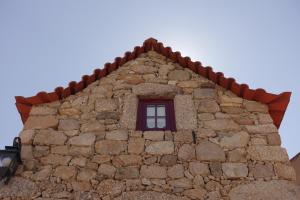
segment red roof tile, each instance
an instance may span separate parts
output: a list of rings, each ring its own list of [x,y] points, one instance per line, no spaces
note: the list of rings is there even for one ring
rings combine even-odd
[[[205,77],[226,89],[230,90],[238,96],[248,100],[254,100],[268,105],[270,115],[273,119],[275,125],[279,128],[290,99],[291,92],[284,92],[279,95],[268,93],[263,89],[250,89],[247,84],[239,84],[235,82],[235,79],[224,77],[223,73],[219,72],[214,72],[211,67],[203,67],[199,61],[194,62],[188,57],[182,57],[180,52],[173,52],[170,47],[166,47],[155,39],[150,38],[145,40],[142,46],[136,46],[132,52],[126,52],[123,57],[116,57],[114,63],[106,63],[103,69],[96,69],[92,75],[84,75],[81,81],[77,82],[73,81],[69,83],[69,86],[65,88],[61,87],[57,87],[54,91],[49,93],[45,92],[39,92],[36,96],[28,97],[16,96],[16,106],[21,116],[23,123],[25,123],[29,115],[32,106],[40,104],[47,103],[62,99],[81,91],[95,81],[107,75],[125,63],[138,57],[141,54],[153,50],[163,55],[184,67],[191,69],[192,71]]]

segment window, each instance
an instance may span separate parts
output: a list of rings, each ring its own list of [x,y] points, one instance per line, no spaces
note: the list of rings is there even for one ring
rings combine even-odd
[[[173,100],[166,99],[168,100],[161,99],[157,100],[152,99],[150,100],[143,99],[140,99],[139,102],[138,109],[137,130],[147,131],[148,130],[167,130],[176,131],[174,109]]]

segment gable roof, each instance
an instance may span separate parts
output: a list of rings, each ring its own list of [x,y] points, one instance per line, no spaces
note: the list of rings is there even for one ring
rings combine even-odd
[[[194,72],[210,80],[224,88],[230,90],[239,97],[249,100],[257,101],[268,105],[269,111],[275,125],[279,128],[290,99],[291,92],[284,92],[278,95],[266,92],[264,89],[250,89],[247,84],[239,84],[232,78],[226,78],[222,72],[214,72],[211,67],[203,67],[199,61],[194,62],[188,57],[182,57],[180,52],[173,52],[170,47],[166,47],[160,42],[153,38],[146,39],[142,46],[136,46],[132,52],[126,52],[123,57],[116,57],[114,63],[106,63],[102,69],[95,69],[93,75],[84,75],[80,82],[71,81],[67,88],[58,87],[52,92],[48,93],[43,91],[38,93],[34,96],[25,98],[21,96],[16,96],[16,106],[21,116],[23,123],[25,123],[29,115],[32,106],[55,101],[62,99],[81,91],[90,84],[104,77],[125,63],[136,58],[141,54],[153,50],[162,55],[176,62],[183,67],[189,68]]]

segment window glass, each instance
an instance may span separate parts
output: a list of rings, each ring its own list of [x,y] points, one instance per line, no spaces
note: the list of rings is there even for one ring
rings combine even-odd
[[[166,119],[164,118],[157,118],[157,128],[165,128],[166,126]]]
[[[147,116],[155,116],[155,107],[151,105],[152,106],[147,106]]]
[[[164,105],[161,105],[157,106],[157,116],[165,116],[165,106]]]
[[[155,118],[147,118],[147,128],[155,128]]]

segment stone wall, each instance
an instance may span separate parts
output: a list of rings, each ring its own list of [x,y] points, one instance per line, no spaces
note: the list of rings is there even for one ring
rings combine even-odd
[[[60,101],[33,107],[23,130],[20,134],[23,143],[22,154],[23,165],[19,167],[16,175],[7,186],[0,185],[0,199],[38,199],[42,200],[55,199],[171,199],[177,200],[200,199],[277,199],[298,199],[300,190],[291,183],[295,180],[295,172],[291,166],[285,149],[280,147],[281,143],[277,128],[273,124],[266,105],[240,98],[202,77],[154,52],[150,51],[136,59],[127,63],[106,77],[92,84],[83,91]],[[155,98],[166,97],[174,99],[176,123],[177,131],[135,131],[138,100],[141,97]],[[192,137],[195,132],[196,140]]]

